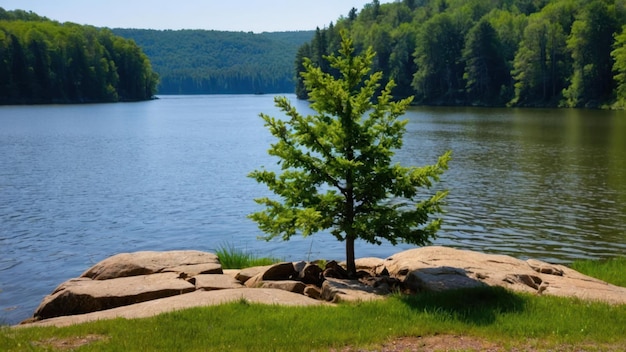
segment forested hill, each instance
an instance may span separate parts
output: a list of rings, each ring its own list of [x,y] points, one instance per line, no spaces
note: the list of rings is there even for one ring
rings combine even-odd
[[[0,104],[66,103],[132,101],[151,99],[154,95],[158,78],[152,70],[149,60],[137,45],[130,40],[115,35],[109,30],[69,23],[59,23],[33,13],[19,10],[9,12],[0,7]]]
[[[248,94],[293,92],[295,88],[294,60],[297,49],[304,43],[312,39],[314,31],[260,33],[232,32],[200,30],[155,30],[133,29],[113,29],[113,33],[134,40],[143,50],[150,59],[153,67],[160,77],[159,94]]]
[[[317,32],[312,40],[299,48],[296,59],[298,72],[303,70],[302,61],[306,57],[330,72],[322,56],[338,50],[340,31],[345,29],[354,40],[359,51],[371,45],[377,53],[374,70],[383,72],[386,79],[392,78],[398,84],[393,93],[399,96],[414,95],[416,103],[451,105],[604,107],[626,108],[626,2],[622,0],[402,0],[382,5],[376,0],[359,10],[355,9],[326,28]],[[299,80],[296,92],[301,99],[307,97],[303,85]]]

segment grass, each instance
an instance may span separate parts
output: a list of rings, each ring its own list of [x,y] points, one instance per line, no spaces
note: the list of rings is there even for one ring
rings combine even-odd
[[[626,287],[626,274],[624,268],[626,268],[626,257],[617,257],[606,260],[600,261],[587,260],[574,262],[571,266],[573,269],[585,274],[618,286]]]
[[[496,343],[505,350],[610,350],[617,351],[626,350],[626,305],[614,306],[575,299],[514,293],[501,288],[480,288],[474,289],[406,296],[397,295],[383,301],[322,307],[286,307],[251,304],[243,301],[212,307],[204,307],[169,313],[146,319],[130,320],[121,319],[96,322],[63,328],[0,328],[0,351],[55,350],[68,345],[75,347],[77,351],[224,351],[326,351],[330,349],[342,349],[346,346],[375,349],[390,338],[408,336],[459,335],[472,337]],[[618,261],[612,272],[626,276],[626,261]],[[81,346],[81,341],[88,341]]]
[[[215,252],[219,259],[223,269],[239,269],[248,267],[270,265],[282,261],[281,259],[272,257],[259,257],[243,250],[237,248],[232,244],[224,244],[219,246]]]

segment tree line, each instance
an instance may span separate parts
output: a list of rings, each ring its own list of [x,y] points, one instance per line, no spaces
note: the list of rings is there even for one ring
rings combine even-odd
[[[69,23],[59,23],[26,11],[6,11],[0,7],[0,104],[66,103],[83,102],[107,102],[144,100],[152,98],[156,91],[158,76],[152,69],[149,59],[133,41],[115,35],[109,30]]]
[[[315,32],[314,38],[298,49],[295,62],[297,72],[303,72],[305,58],[333,74],[323,57],[338,51],[341,30],[347,30],[354,41],[358,51],[371,46],[377,53],[374,70],[383,72],[385,80],[393,79],[398,85],[393,92],[399,97],[414,96],[417,103],[435,105],[532,106],[595,107],[626,108],[626,2],[621,0],[405,0],[384,4],[375,0],[359,11],[353,8],[346,17],[340,17],[337,22]],[[295,87],[299,99],[308,97],[301,77]]]
[[[267,33],[235,32],[204,30],[157,30],[135,29],[112,29],[115,34],[133,40],[142,47],[160,77],[159,94],[248,94],[293,92],[295,85],[293,62],[298,47],[313,37],[313,31],[278,32]]]

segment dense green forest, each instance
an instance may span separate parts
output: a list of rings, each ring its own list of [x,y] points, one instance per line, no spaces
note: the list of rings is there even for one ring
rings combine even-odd
[[[69,23],[59,23],[33,13],[19,10],[9,11],[0,8],[0,104],[64,103],[132,101],[151,99],[155,93],[158,77],[153,71],[147,57],[133,41],[115,35],[109,30]]]
[[[302,61],[307,58],[332,73],[322,56],[338,51],[341,30],[346,30],[353,39],[360,50],[371,45],[378,54],[373,70],[384,72],[385,79],[393,79],[398,85],[393,92],[400,97],[414,95],[416,103],[438,105],[607,107],[620,108],[626,107],[626,0],[404,0],[382,5],[376,0],[359,11],[352,9],[347,15],[323,29],[317,30],[313,39],[298,49],[296,60],[297,72],[303,71]],[[307,98],[301,78],[297,83],[296,92],[299,98]]]
[[[234,32],[199,30],[175,30],[113,29],[114,34],[134,40],[144,51],[150,59],[154,69],[160,76],[159,94],[244,94],[293,92],[295,88],[293,62],[296,52],[301,45],[313,38],[314,31],[278,32],[268,33]]]

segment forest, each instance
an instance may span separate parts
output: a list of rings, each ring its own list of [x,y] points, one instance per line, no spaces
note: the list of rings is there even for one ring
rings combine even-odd
[[[69,23],[59,23],[33,13],[20,10],[7,11],[0,7],[0,104],[77,103],[100,102],[135,101],[151,99],[156,92],[158,76],[152,69],[149,59],[133,41],[115,35],[109,30]]]
[[[314,31],[276,32],[269,33],[235,32],[203,30],[157,30],[135,29],[113,29],[113,33],[135,41],[143,50],[150,59],[154,69],[160,75],[159,94],[252,94],[293,92],[295,88],[294,60],[296,52],[301,45],[313,38]]]
[[[346,31],[354,40],[358,51],[370,46],[378,53],[372,69],[383,72],[385,80],[393,79],[397,85],[393,93],[399,97],[414,96],[417,104],[445,105],[616,108],[626,108],[626,0],[403,0],[385,4],[375,0],[359,11],[354,8],[335,22],[316,31],[313,39],[298,49],[295,61],[297,72],[302,72],[304,60],[310,60],[332,75],[333,71],[322,57],[338,51],[341,31]],[[308,98],[301,77],[296,84],[296,94],[303,99]]]

